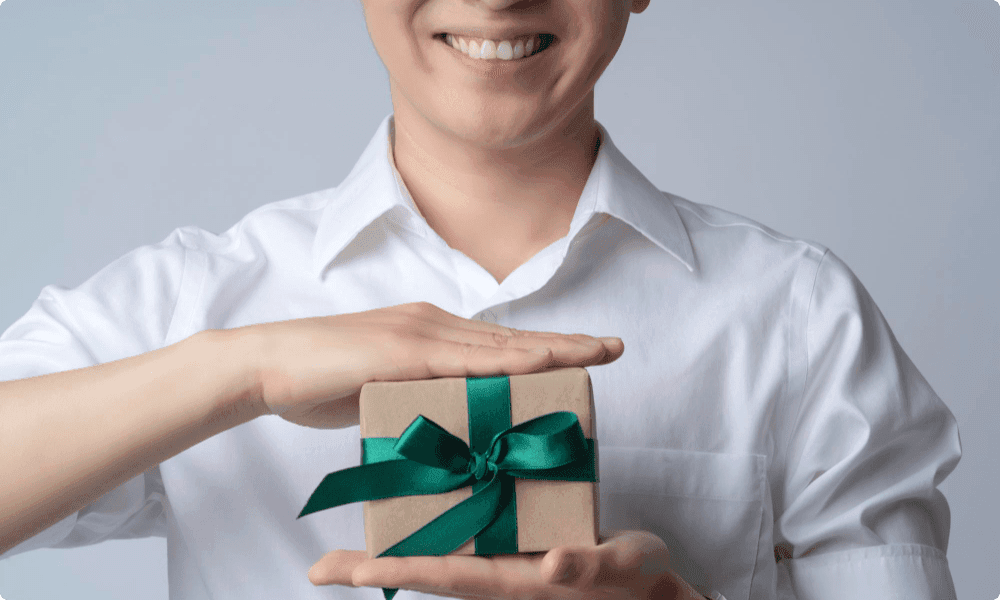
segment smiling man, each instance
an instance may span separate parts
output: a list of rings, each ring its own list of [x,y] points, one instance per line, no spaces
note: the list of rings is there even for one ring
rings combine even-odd
[[[848,268],[824,248],[779,236],[782,250],[753,251],[722,234],[725,227],[756,228],[748,219],[675,200],[692,219],[677,220],[669,195],[647,220],[623,218],[648,211],[637,198],[651,186],[637,172],[601,182],[595,162],[609,138],[595,120],[594,86],[622,44],[631,13],[643,13],[651,0],[361,0],[370,36],[388,72],[394,113],[387,123],[390,157],[401,192],[438,238],[488,272],[514,305],[527,280],[507,281],[518,268],[529,268],[544,251],[581,233],[585,220],[604,205],[689,266],[699,260],[702,280],[682,284],[675,271],[652,268],[639,279],[608,279],[596,304],[613,303],[673,342],[648,346],[665,361],[686,362],[708,347],[700,366],[683,374],[685,388],[703,393],[669,395],[684,402],[709,401],[719,412],[683,410],[650,400],[635,403],[633,419],[679,420],[652,435],[640,422],[618,419],[621,431],[602,430],[602,443],[648,448],[651,464],[673,466],[658,475],[681,481],[645,489],[616,489],[636,482],[603,475],[610,503],[618,492],[639,503],[656,497],[658,515],[645,521],[659,531],[611,531],[593,550],[560,548],[546,554],[486,558],[457,556],[366,559],[364,552],[333,551],[309,571],[313,583],[401,588],[461,598],[658,598],[683,600],[705,597],[669,565],[683,562],[681,553],[706,557],[706,564],[689,568],[705,593],[721,599],[720,587],[743,598],[954,597],[941,539],[947,537],[947,505],[934,487],[941,481],[922,474],[910,460],[927,461],[923,469],[951,471],[960,456],[954,419],[901,351],[891,352],[888,327]],[[906,446],[912,458],[899,460],[903,471],[866,472],[878,448],[904,448],[903,435],[859,445],[845,440],[896,420],[891,403],[903,383],[920,387],[907,392],[926,417],[941,426],[929,452]],[[869,399],[875,405],[852,427],[833,416],[852,407],[852,399],[837,396],[854,376],[886,387]],[[840,336],[855,345],[875,331],[882,347],[861,369],[847,356],[831,357]],[[721,302],[733,289],[756,289],[723,316],[693,311],[688,303]],[[777,271],[737,274],[741,260],[785,263],[794,257],[811,266],[787,264],[799,277],[774,276]],[[789,337],[790,382],[771,379],[784,369],[767,357],[780,330]],[[685,337],[668,328],[688,329],[658,312],[673,305],[679,314],[704,328]],[[708,394],[714,387],[698,379],[720,376],[731,384],[729,405]],[[848,333],[835,331],[837,297],[856,320]],[[701,494],[701,504],[721,501],[726,516],[687,505]],[[603,510],[630,512],[629,524],[643,523],[642,509],[606,505]],[[612,149],[604,154],[618,173],[633,168]],[[763,508],[763,521],[730,501],[737,498]],[[623,453],[620,464],[639,469],[642,452]],[[764,327],[767,313],[793,319],[787,326]],[[746,490],[764,482],[763,470],[774,491],[759,496]],[[804,380],[816,368],[833,369],[824,380]],[[648,365],[635,368],[647,382],[660,374]],[[724,375],[703,371],[713,353]],[[593,245],[588,270],[606,260]],[[776,386],[753,401],[755,383]],[[716,481],[725,476],[748,482],[745,488]],[[749,338],[741,342],[723,341],[742,329]],[[681,541],[670,532],[702,528]],[[656,286],[691,288],[670,295]],[[804,324],[811,312],[813,331],[807,340]],[[720,330],[714,345],[705,330]]]
[[[622,43],[630,11],[642,12],[650,1],[511,2],[507,1],[453,2],[378,0],[363,2],[366,21],[376,49],[389,72],[395,131],[393,158],[405,186],[428,225],[453,248],[472,258],[499,282],[541,250],[568,234],[577,203],[597,156],[600,138],[594,115],[594,86]]]
[[[384,588],[399,588],[398,600],[436,595],[469,599],[654,600],[842,600],[846,598],[955,599],[947,558],[950,509],[937,488],[962,456],[955,419],[897,342],[873,299],[843,261],[822,244],[786,236],[750,219],[659,190],[620,152],[595,116],[594,85],[621,46],[629,19],[646,11],[650,0],[361,0],[369,32],[389,75],[393,113],[385,117],[349,175],[338,187],[264,205],[219,236],[192,225],[127,254],[73,290],[49,285],[27,313],[0,336],[0,458],[0,494],[0,559],[31,550],[156,535],[167,537],[170,598],[180,600],[271,598],[378,600]],[[359,389],[365,382],[518,374],[569,366],[590,367],[599,468],[600,544],[513,555],[367,558],[361,505],[340,506],[296,519],[317,485],[329,472],[357,466]]]

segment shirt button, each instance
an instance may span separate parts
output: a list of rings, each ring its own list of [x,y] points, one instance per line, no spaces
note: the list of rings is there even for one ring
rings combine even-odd
[[[497,321],[496,315],[492,311],[488,310],[480,314],[479,319],[484,322],[494,323],[494,325]]]

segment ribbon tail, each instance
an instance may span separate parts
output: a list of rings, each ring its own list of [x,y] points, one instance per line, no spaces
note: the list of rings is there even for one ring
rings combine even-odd
[[[461,487],[468,481],[470,475],[453,473],[444,469],[432,467],[409,460],[391,460],[348,468],[328,474],[314,491],[297,518],[325,509],[352,503],[394,497],[445,493]]]
[[[477,535],[494,521],[510,501],[514,492],[513,479],[503,474],[495,474],[489,485],[437,517],[406,538],[384,551],[378,556],[441,556],[449,554]]]
[[[477,535],[496,519],[513,496],[514,490],[513,479],[502,474],[495,474],[493,479],[487,487],[442,514],[403,540],[381,553],[378,557],[389,556],[412,556],[416,555],[439,556],[449,554]],[[384,600],[391,600],[398,591],[398,588],[382,588]]]

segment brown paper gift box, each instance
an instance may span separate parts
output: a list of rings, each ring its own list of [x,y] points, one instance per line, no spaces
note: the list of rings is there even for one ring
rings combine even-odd
[[[599,495],[597,482],[514,479],[517,522],[517,543],[519,552],[545,551],[561,545],[595,546],[599,538]],[[418,415],[423,415],[468,444],[469,436],[467,387],[465,378],[439,378],[400,382],[369,382],[360,391],[360,437],[399,437]],[[593,386],[585,368],[570,367],[523,375],[509,375],[512,426],[550,412],[569,411],[576,413],[585,437],[595,439]],[[472,495],[472,487],[468,486],[442,494],[399,497],[363,502],[366,547],[369,557],[374,557],[408,536],[444,512]],[[471,539],[452,554],[475,554],[475,540]],[[595,440],[595,462],[597,458],[597,444]]]

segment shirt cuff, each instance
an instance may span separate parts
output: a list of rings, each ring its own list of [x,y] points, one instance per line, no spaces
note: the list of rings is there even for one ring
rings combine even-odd
[[[841,600],[845,598],[886,598],[914,600],[956,600],[956,593],[945,553],[937,548],[920,544],[889,544],[785,560],[797,600]]]

